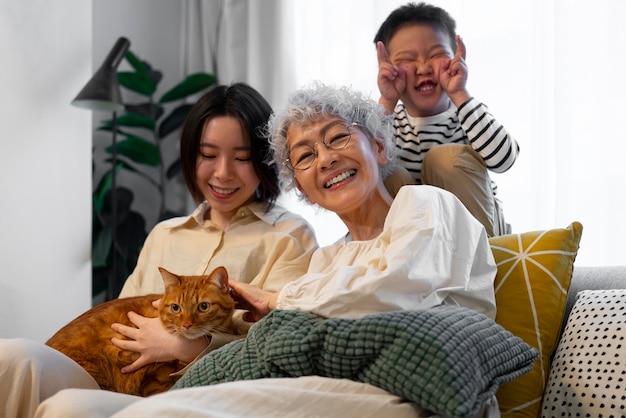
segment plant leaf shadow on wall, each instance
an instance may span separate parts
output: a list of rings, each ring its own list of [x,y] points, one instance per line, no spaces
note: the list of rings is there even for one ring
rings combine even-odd
[[[116,147],[117,156],[116,175],[123,174],[134,177],[131,187],[116,186],[117,200],[116,244],[112,238],[112,170],[110,158],[103,162],[109,166],[102,176],[96,182],[95,175],[98,163],[95,159],[93,163],[94,179],[93,196],[92,255],[93,305],[117,297],[126,279],[135,267],[140,250],[149,230],[160,220],[181,215],[186,203],[177,195],[174,200],[168,196],[172,183],[182,184],[178,146],[180,129],[192,104],[185,100],[217,83],[215,76],[207,73],[191,74],[157,99],[155,95],[163,76],[162,72],[153,68],[151,64],[138,58],[130,49],[124,57],[133,70],[117,72],[119,84],[124,90],[124,113],[117,116],[116,131],[120,140]],[[150,206],[158,208],[156,222],[147,222],[145,214],[137,210],[133,202],[138,195],[151,199]],[[98,127],[99,131],[113,131],[113,120],[106,120]],[[115,272],[111,263],[112,251],[117,251],[117,260]],[[131,95],[137,99],[133,102],[127,102],[126,95]],[[113,288],[109,288],[108,279],[113,274]],[[104,151],[110,155],[113,149],[110,144]]]

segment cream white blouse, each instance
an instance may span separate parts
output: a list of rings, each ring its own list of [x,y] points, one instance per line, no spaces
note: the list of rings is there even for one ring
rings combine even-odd
[[[286,284],[278,295],[277,308],[307,311],[326,317],[359,318],[368,314],[385,311],[423,309],[445,303],[465,306],[484,313],[494,319],[496,313],[494,286],[496,267],[484,228],[453,194],[434,186],[403,186],[395,198],[385,221],[383,232],[374,239],[366,241],[352,241],[347,237],[332,245],[319,249],[314,253],[307,273],[299,279]]]

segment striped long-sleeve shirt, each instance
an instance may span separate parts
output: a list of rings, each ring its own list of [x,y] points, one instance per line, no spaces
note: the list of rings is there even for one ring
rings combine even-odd
[[[482,156],[488,170],[498,173],[506,172],[514,163],[519,151],[519,146],[516,141],[507,131],[489,112],[487,107],[472,97],[457,109],[452,102],[447,111],[429,117],[412,117],[408,115],[403,104],[399,103],[395,108],[394,115],[395,142],[398,149],[398,163],[403,166],[420,182],[422,164],[424,156],[432,147],[448,143],[469,144]],[[492,182],[495,194],[496,185]]]

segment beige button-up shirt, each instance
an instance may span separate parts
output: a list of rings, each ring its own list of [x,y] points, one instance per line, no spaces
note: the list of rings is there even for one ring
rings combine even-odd
[[[272,291],[278,291],[288,282],[296,279],[307,271],[311,256],[317,245],[313,229],[303,218],[277,205],[266,213],[264,203],[253,203],[241,208],[225,230],[221,230],[210,220],[205,220],[204,215],[209,209],[208,203],[204,202],[189,216],[173,218],[159,223],[151,231],[144,244],[135,269],[123,286],[120,297],[125,297],[164,292],[163,282],[158,269],[159,265],[178,275],[201,275],[209,273],[218,266],[224,266],[232,278]]]

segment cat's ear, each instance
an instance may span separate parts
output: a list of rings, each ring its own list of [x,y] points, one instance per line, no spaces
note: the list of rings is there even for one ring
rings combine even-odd
[[[158,267],[159,270],[163,279],[165,289],[165,293],[169,292],[175,287],[180,286],[180,278],[176,275],[161,267]]]
[[[223,293],[229,293],[228,278],[228,273],[225,267],[221,266],[215,269],[211,272],[210,277],[211,281],[219,287]]]

